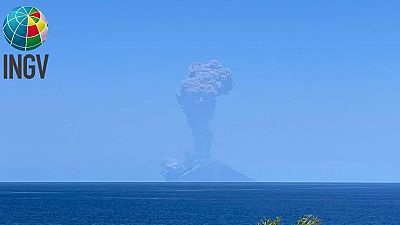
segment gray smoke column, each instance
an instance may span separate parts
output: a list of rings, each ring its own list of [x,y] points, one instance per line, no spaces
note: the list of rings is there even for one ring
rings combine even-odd
[[[214,116],[216,105],[216,97],[223,95],[228,94],[232,87],[233,80],[230,71],[217,61],[213,60],[207,63],[194,63],[189,67],[187,76],[182,82],[181,86],[177,91],[177,100],[185,114],[187,118],[187,123],[192,133],[194,140],[194,146],[192,151],[187,152],[186,159],[186,163],[191,164],[195,164],[202,160],[210,158],[210,149],[212,141],[212,133],[209,127],[209,123]]]
[[[194,144],[193,149],[187,151],[185,160],[181,160],[174,158],[165,160],[161,165],[162,170],[161,173],[167,181],[182,182],[241,182],[252,181],[252,179],[223,163],[210,158],[210,149],[212,141],[212,133],[209,127],[210,122],[214,116],[216,107],[216,101],[218,96],[228,94],[232,88],[233,81],[230,71],[217,61],[214,60],[207,63],[194,63],[189,67],[187,76],[183,81],[176,94],[177,100],[185,114],[187,118],[187,123],[192,133],[194,140]]]

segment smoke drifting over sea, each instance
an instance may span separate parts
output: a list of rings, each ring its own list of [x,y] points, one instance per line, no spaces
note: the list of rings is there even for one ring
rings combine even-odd
[[[177,100],[185,114],[187,118],[187,123],[192,133],[194,141],[193,149],[186,152],[186,157],[184,161],[173,159],[166,160],[162,165],[162,175],[169,181],[250,181],[251,179],[222,163],[210,159],[210,150],[212,142],[212,133],[209,127],[210,122],[214,116],[216,107],[216,101],[218,96],[228,94],[232,88],[233,79],[230,71],[217,61],[213,60],[207,63],[194,63],[189,67],[187,76],[183,81],[176,94]]]
[[[209,123],[214,116],[216,105],[216,98],[221,95],[228,94],[232,87],[233,80],[230,71],[217,61],[215,60],[205,64],[199,63],[195,63],[190,66],[188,72],[188,76],[182,82],[181,86],[177,91],[177,100],[185,114],[187,118],[187,123],[192,133],[194,140],[194,146],[192,151],[187,152],[186,159],[189,163],[195,163],[204,159],[207,159],[210,155],[210,149],[212,141],[212,133],[209,127]]]

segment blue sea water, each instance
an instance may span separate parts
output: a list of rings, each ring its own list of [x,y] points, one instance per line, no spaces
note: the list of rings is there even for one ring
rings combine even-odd
[[[299,216],[303,214],[313,214],[319,216],[326,225],[400,225],[400,184],[346,184],[324,183],[149,183],[0,183],[0,225],[54,225],[58,224],[73,225],[87,224],[96,225],[116,224],[121,225],[133,224],[154,225],[160,224],[187,225],[219,224],[240,225],[251,225],[266,217],[283,216],[283,224],[294,224]]]

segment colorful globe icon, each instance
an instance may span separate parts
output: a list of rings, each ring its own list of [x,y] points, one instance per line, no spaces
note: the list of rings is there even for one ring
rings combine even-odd
[[[34,7],[22,6],[16,8],[9,13],[4,21],[3,28],[3,32],[5,37],[9,44],[15,48],[23,51],[27,51],[32,50],[40,46],[46,39],[48,32],[48,24],[46,19],[42,12],[38,9]]]

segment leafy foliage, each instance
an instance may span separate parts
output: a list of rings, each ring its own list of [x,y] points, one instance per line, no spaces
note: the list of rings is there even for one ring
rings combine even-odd
[[[321,220],[318,218],[314,216],[310,215],[305,215],[298,221],[297,225],[319,225],[321,224]]]
[[[299,219],[297,224],[295,225],[321,225],[321,221],[319,218],[312,215],[305,215]],[[281,219],[282,218],[278,217],[274,220],[268,219],[268,220],[266,219],[258,223],[257,225],[280,225]]]

